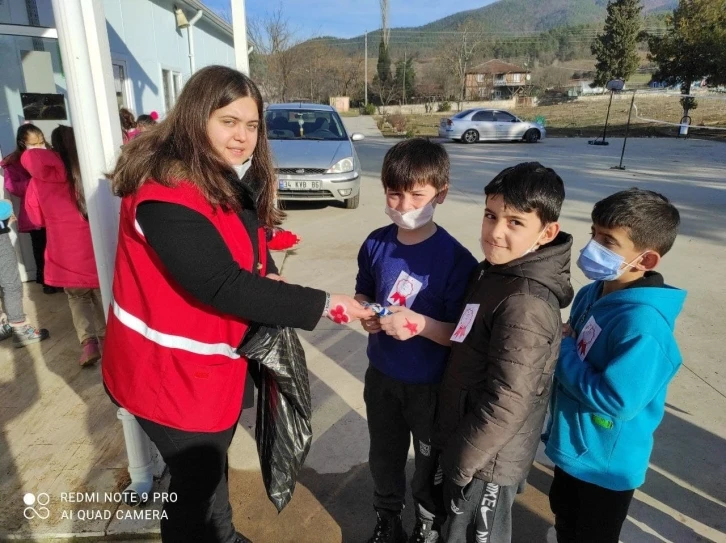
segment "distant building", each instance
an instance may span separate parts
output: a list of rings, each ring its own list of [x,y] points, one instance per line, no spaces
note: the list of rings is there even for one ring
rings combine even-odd
[[[525,68],[496,59],[492,59],[474,67],[467,71],[465,79],[465,96],[467,100],[487,100],[508,99],[520,94],[529,83],[531,76],[531,72]]]

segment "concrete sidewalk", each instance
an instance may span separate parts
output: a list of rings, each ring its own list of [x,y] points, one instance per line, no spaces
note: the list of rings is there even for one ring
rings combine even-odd
[[[452,158],[453,187],[447,201],[436,210],[437,222],[458,238],[477,256],[483,184],[504,167],[523,160],[538,160],[557,169],[566,181],[568,199],[562,211],[563,228],[574,235],[577,250],[588,239],[591,204],[606,194],[635,185],[665,192],[680,208],[683,221],[682,234],[661,268],[668,282],[690,291],[676,331],[686,362],[670,388],[666,415],[658,434],[647,482],[636,494],[622,537],[622,542],[726,542],[726,375],[722,365],[726,315],[726,291],[721,276],[726,254],[726,159],[722,143],[649,139],[629,141],[625,172],[609,169],[618,162],[620,146],[615,139],[609,148],[595,149],[580,139],[547,140],[537,145],[446,145]],[[98,368],[83,370],[76,365],[79,349],[64,295],[45,296],[35,284],[25,285],[29,317],[51,331],[52,339],[27,349],[14,350],[8,342],[0,343],[0,426],[0,539],[43,541],[51,537],[92,536],[96,539],[154,537],[159,528],[152,508],[131,510],[102,495],[123,489],[127,478],[121,426],[101,384]],[[362,395],[366,339],[360,327],[343,328],[323,320],[317,330],[300,334],[307,352],[313,398],[314,442],[291,504],[279,516],[265,496],[254,443],[254,410],[244,413],[230,452],[230,488],[236,526],[257,543],[308,542],[312,543],[363,542],[369,537],[375,521],[371,503],[372,488],[367,465],[367,428]],[[387,224],[379,177],[382,156],[393,142],[373,137],[356,145],[364,170],[360,209],[351,210],[328,204],[289,204],[287,227],[304,237],[304,245],[294,253],[275,255],[289,281],[339,292],[353,292],[358,248],[371,229]],[[542,457],[530,473],[528,489],[515,503],[515,543],[543,542],[551,519],[547,497],[552,472]],[[48,518],[24,518],[24,493],[49,493]],[[61,501],[63,494],[101,492],[100,498],[80,503]],[[587,282],[573,264],[573,278],[576,288]],[[116,515],[148,516],[150,520],[116,519]],[[405,512],[408,530],[413,522],[410,506]],[[370,124],[372,118],[352,118]]]

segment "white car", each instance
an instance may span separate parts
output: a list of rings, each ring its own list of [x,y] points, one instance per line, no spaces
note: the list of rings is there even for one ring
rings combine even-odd
[[[469,109],[460,112],[449,118],[443,118],[439,124],[439,137],[469,143],[475,143],[479,141],[524,141],[528,143],[535,143],[546,136],[545,128],[539,124],[522,120],[507,111],[491,109]]]

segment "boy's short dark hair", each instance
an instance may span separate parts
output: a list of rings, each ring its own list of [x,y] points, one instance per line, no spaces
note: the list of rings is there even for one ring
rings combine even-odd
[[[449,183],[450,165],[448,153],[442,145],[423,138],[413,138],[401,142],[395,145],[386,153],[383,163],[381,177],[384,189],[396,191],[410,191],[418,184],[430,184],[439,192],[445,189]]]
[[[596,203],[591,214],[592,220],[595,225],[606,228],[615,228],[620,227],[626,229],[631,240],[637,250],[654,250],[663,256],[670,250],[676,238],[680,220],[679,212],[673,204],[663,195],[653,191],[634,188],[618,192]]]
[[[537,162],[526,162],[507,168],[500,172],[485,188],[485,196],[502,195],[505,205],[524,213],[535,212],[544,225],[558,220],[562,204],[565,197],[564,183],[560,176],[551,168],[547,168]]]

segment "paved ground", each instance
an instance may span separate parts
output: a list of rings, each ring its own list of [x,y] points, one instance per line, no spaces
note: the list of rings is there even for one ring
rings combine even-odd
[[[726,187],[724,145],[710,142],[644,139],[629,142],[624,171],[610,170],[619,160],[620,142],[614,139],[608,148],[592,148],[582,139],[552,139],[533,146],[517,144],[446,145],[452,157],[453,188],[445,204],[437,208],[436,220],[477,254],[483,185],[504,167],[523,160],[538,160],[557,169],[567,183],[567,201],[563,210],[563,228],[573,234],[578,249],[587,241],[591,205],[602,196],[635,185],[664,192],[680,207],[683,219],[682,234],[661,268],[668,281],[690,292],[677,332],[686,362],[670,388],[666,415],[658,434],[647,483],[637,492],[622,538],[623,542],[726,542],[726,377],[722,362],[726,308],[726,291],[721,276],[726,254]],[[52,331],[53,339],[27,350],[13,351],[7,343],[0,344],[0,426],[0,538],[115,534],[118,539],[134,531],[153,537],[155,522],[65,519],[61,515],[74,509],[117,513],[115,503],[61,504],[60,492],[110,492],[123,487],[125,459],[120,427],[102,389],[97,371],[81,371],[76,365],[77,350],[64,298],[43,296],[34,284],[27,287],[29,312]],[[365,542],[374,524],[367,461],[367,430],[362,396],[366,338],[359,327],[341,328],[325,321],[314,332],[301,334],[308,355],[314,410],[314,443],[292,503],[279,516],[263,494],[253,436],[253,412],[244,414],[230,452],[232,500],[237,527],[257,542]],[[352,211],[331,204],[290,205],[287,226],[303,236],[305,242],[296,252],[277,258],[289,280],[334,291],[352,292],[356,270],[355,257],[362,241],[371,230],[386,223],[379,174],[382,157],[393,141],[378,139],[370,118],[347,118],[352,131],[367,131],[368,139],[356,145],[365,171],[360,209]],[[551,522],[546,496],[552,472],[543,459],[532,470],[527,491],[515,504],[515,542],[541,542]],[[51,493],[50,518],[25,520],[21,495],[26,492]],[[577,288],[587,282],[577,269],[572,272]],[[411,525],[410,507],[405,521]]]

